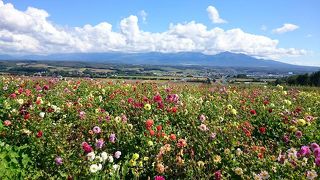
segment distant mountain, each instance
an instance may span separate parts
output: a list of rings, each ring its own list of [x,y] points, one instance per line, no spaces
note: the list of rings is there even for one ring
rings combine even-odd
[[[8,56],[4,55],[0,56],[0,59],[5,60],[10,60],[14,59],[19,60],[44,60],[67,61],[83,61],[90,62],[109,63],[132,64],[139,64],[162,65],[191,65],[210,66],[221,67],[254,68],[286,69],[291,70],[310,69],[310,71],[316,70],[320,69],[318,67],[302,66],[294,65],[280,62],[272,60],[258,59],[244,54],[240,54],[228,52],[224,52],[214,55],[207,55],[200,53],[191,52],[169,53],[152,52],[144,53],[125,53],[112,52],[108,53],[73,53],[63,54],[39,55],[32,55],[17,57]]]

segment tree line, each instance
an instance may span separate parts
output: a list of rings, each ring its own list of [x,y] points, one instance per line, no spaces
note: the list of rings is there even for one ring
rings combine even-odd
[[[296,85],[311,86],[315,86],[320,87],[320,71],[309,74],[295,75],[279,79],[276,79],[278,80],[274,82],[277,84],[281,84]]]

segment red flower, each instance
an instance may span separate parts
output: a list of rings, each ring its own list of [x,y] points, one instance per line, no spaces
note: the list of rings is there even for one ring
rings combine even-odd
[[[266,132],[266,128],[264,127],[260,127],[259,130],[261,134],[265,134]]]
[[[154,121],[152,119],[148,119],[145,123],[145,125],[147,129],[151,129],[152,125],[153,127]]]
[[[270,113],[272,113],[273,110],[271,108],[267,111]]]
[[[161,131],[162,130],[162,126],[160,125],[159,125],[156,127],[157,131]]]
[[[43,134],[44,133],[40,130],[41,131],[38,131],[36,136],[37,138],[41,138]]]
[[[172,107],[171,111],[172,113],[176,113],[177,111],[177,107]]]
[[[173,141],[177,140],[176,139],[176,135],[174,134],[170,134],[170,139]]]
[[[159,94],[153,97],[154,102],[159,102],[157,103],[162,102],[162,98]]]
[[[30,118],[30,114],[28,113],[24,115],[24,119],[27,120]]]
[[[150,129],[149,132],[150,135],[152,136],[156,135],[155,134],[154,130]]]
[[[86,152],[84,153],[89,153],[93,151],[93,149],[87,142],[83,142],[82,145],[82,149]]]
[[[252,115],[256,115],[257,114],[255,110],[251,109],[253,110],[250,110],[250,114]]]

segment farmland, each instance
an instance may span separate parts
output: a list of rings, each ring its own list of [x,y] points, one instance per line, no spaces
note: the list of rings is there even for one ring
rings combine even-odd
[[[67,179],[154,179],[158,180],[171,179],[316,179],[320,171],[320,125],[318,117],[320,116],[320,92],[319,88],[251,85],[253,86],[236,85],[177,83],[170,82],[99,79],[80,78],[76,79],[41,78],[0,76],[0,179]]]

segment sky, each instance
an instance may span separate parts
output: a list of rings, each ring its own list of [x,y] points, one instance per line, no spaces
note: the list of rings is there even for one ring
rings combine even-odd
[[[153,51],[166,53],[183,52],[200,52],[206,54],[215,54],[226,51],[241,53],[260,58],[271,59],[293,64],[320,66],[320,0],[314,0],[236,0],[162,0],[158,1],[152,0],[129,0],[125,1],[115,0],[69,0],[65,1],[43,0],[0,0],[0,54],[20,55],[31,54],[43,54],[84,52],[149,52]]]

